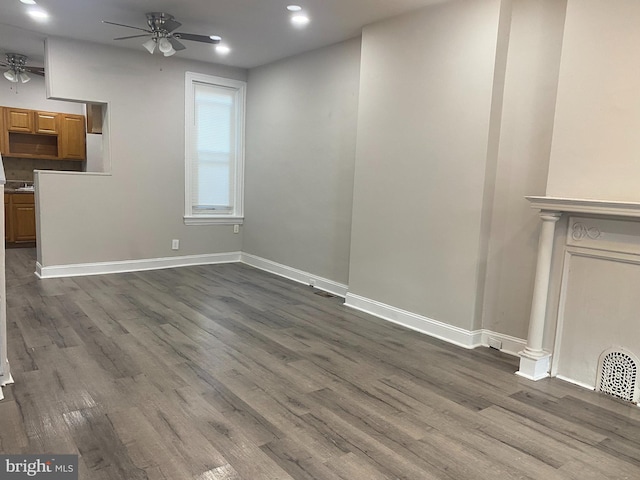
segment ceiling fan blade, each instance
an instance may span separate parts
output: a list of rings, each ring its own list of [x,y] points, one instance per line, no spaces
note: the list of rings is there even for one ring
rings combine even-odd
[[[184,40],[193,41],[212,44],[216,44],[220,43],[220,40],[212,40],[209,36],[186,33],[176,33],[172,36]]]
[[[165,30],[169,33],[173,31],[182,25],[181,23],[173,19],[168,19],[164,21],[163,26]]]
[[[174,50],[179,51],[186,49],[186,47],[180,42],[175,38],[172,37],[168,39],[172,46]]]
[[[103,20],[102,23],[113,25],[120,26],[128,28],[140,30],[150,34],[151,33],[153,33],[151,31],[143,28],[127,25]]]
[[[25,68],[25,71],[36,75],[43,76],[45,75],[44,68],[38,67],[27,67],[29,68]]]
[[[122,40],[134,38],[145,37],[152,35],[151,33],[146,33],[148,34],[145,34],[129,36],[114,38],[114,40]]]

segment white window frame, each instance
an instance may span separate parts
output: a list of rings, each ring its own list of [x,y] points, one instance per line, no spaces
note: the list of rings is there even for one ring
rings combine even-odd
[[[185,85],[185,205],[184,224],[191,225],[236,224],[243,224],[244,160],[244,147],[246,82],[193,72],[186,72]],[[236,143],[237,157],[235,163],[235,178],[233,210],[229,212],[194,214],[192,210],[192,192],[191,165],[192,151],[191,138],[195,115],[194,108],[195,94],[195,84],[206,84],[230,88],[236,91],[237,120]]]

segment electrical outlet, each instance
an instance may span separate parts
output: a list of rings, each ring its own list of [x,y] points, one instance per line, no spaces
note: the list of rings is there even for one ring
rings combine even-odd
[[[172,250],[179,250],[179,239],[173,239],[172,242]]]
[[[491,337],[489,337],[488,340],[488,345],[491,349],[492,348],[499,350],[502,348],[502,342],[498,339]]]
[[[238,234],[239,232],[239,226],[240,225],[236,224],[233,226],[233,230],[234,234]]]

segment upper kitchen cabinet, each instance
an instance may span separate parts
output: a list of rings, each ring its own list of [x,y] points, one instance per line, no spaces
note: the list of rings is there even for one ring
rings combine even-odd
[[[5,117],[6,129],[10,132],[34,133],[34,112],[30,110],[14,108],[5,108]]]
[[[86,144],[85,117],[81,115],[65,114],[60,114],[60,129],[61,133],[60,138],[60,158],[64,159],[83,160],[86,158]]]
[[[0,122],[0,130],[2,138],[0,145],[3,154],[9,157],[66,160],[86,160],[86,142],[85,119],[83,115],[37,111],[10,107],[4,107],[2,118],[4,125]]]
[[[10,132],[37,134],[50,134],[54,135],[59,133],[58,124],[58,113],[46,112],[14,108],[5,108],[5,115],[6,129]]]
[[[55,113],[36,111],[34,114],[35,120],[35,124],[34,133],[41,134],[59,134],[58,120],[59,114]]]

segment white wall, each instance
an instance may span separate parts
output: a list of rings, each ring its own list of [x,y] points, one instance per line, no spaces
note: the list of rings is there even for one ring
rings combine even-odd
[[[349,256],[360,54],[360,39],[355,39],[249,71],[248,89],[245,221],[243,247],[246,252],[344,284],[348,283]]]
[[[0,105],[13,107],[64,113],[79,114],[84,115],[84,107],[82,103],[76,103],[47,99],[45,89],[45,78],[30,73],[31,80],[25,84],[14,84],[7,81],[2,77],[0,80]]]
[[[521,338],[526,337],[539,222],[523,196],[543,193],[547,177],[566,1],[549,0],[453,0],[364,28],[363,41],[353,40],[249,71],[247,124],[246,221],[239,235],[233,235],[231,227],[185,227],[182,222],[183,182],[183,72],[190,70],[243,79],[245,71],[54,39],[49,43],[50,94],[60,97],[109,102],[112,176],[65,176],[49,174],[40,179],[42,250],[44,265],[159,257],[188,254],[243,251],[348,285],[350,293],[467,330],[482,328]],[[81,63],[86,67],[76,83],[65,77],[72,65]],[[181,251],[170,251],[170,238],[181,238]]]
[[[109,121],[106,126],[109,136],[107,156],[110,152],[112,175],[41,173],[37,180],[39,191],[39,262],[45,266],[237,251],[241,250],[241,235],[235,235],[231,226],[187,226],[183,225],[184,199],[184,84],[186,70],[245,80],[247,73],[243,70],[182,60],[178,56],[170,58],[149,55],[143,50],[138,52],[54,38],[49,40],[45,58],[48,75],[48,93],[53,97],[108,103]],[[180,239],[180,251],[171,251],[171,239]]]
[[[350,293],[465,329],[473,329],[475,318],[482,212],[500,9],[499,0],[448,2],[366,27],[363,36],[350,273]]]
[[[540,222],[538,214],[525,199],[524,195],[540,195],[545,192],[551,144],[566,2],[555,0],[517,0],[513,3],[504,91],[494,198],[489,200],[492,210],[482,324],[483,328],[519,338],[526,338],[533,288]]]
[[[640,202],[639,178],[640,126],[640,39],[640,3],[636,0],[618,0],[613,4],[596,0],[569,0],[564,38],[547,194],[552,196]]]

